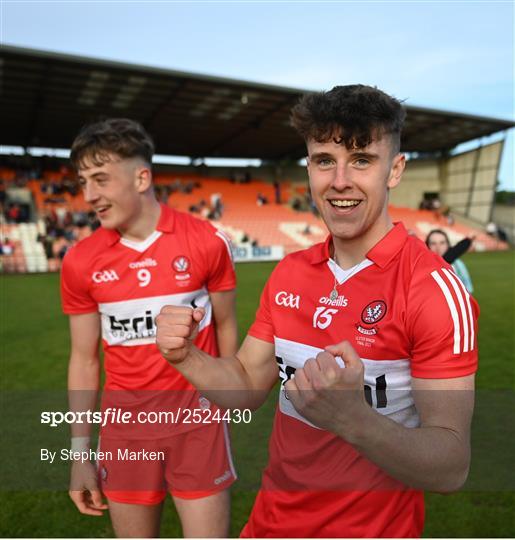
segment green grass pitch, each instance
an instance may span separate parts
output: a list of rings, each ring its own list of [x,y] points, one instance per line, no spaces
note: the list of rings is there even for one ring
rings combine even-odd
[[[493,464],[479,463],[479,480],[461,493],[450,495],[427,494],[425,537],[509,537],[515,535],[514,515],[515,501],[513,478],[509,479],[510,469],[496,471],[496,463],[505,463],[512,458],[514,447],[512,410],[502,415],[488,396],[504,396],[510,404],[514,388],[514,349],[515,261],[514,252],[470,254],[464,258],[471,272],[481,310],[479,339],[480,367],[477,378],[478,394],[484,392],[486,404],[478,409],[476,416],[486,418],[474,439],[478,454],[494,454]],[[60,313],[58,275],[0,276],[2,416],[13,413],[5,395],[25,395],[34,390],[56,390],[65,388],[68,349],[69,345],[67,319]],[[112,537],[108,516],[98,518],[80,515],[74,508],[65,491],[34,490],[8,491],[4,480],[0,494],[0,533],[2,537]],[[259,484],[260,473],[267,459],[267,445],[277,395],[274,390],[264,407],[254,415],[251,427],[239,426],[233,430],[233,444],[236,464],[241,480],[233,488],[232,523],[231,535],[237,536],[248,516]],[[240,338],[244,336],[253,319],[263,285],[274,265],[270,263],[238,264],[238,311]],[[9,438],[4,432],[0,460],[1,478],[25,465],[8,453]],[[176,514],[168,498],[161,531],[163,537],[176,537],[181,535]],[[10,418],[9,433],[16,433],[16,419]],[[491,482],[480,478],[483,473]]]

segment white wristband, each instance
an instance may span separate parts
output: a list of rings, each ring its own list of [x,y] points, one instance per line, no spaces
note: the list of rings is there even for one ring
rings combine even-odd
[[[89,451],[90,449],[90,437],[88,436],[84,436],[82,437],[72,437],[71,440],[71,451],[76,452]]]

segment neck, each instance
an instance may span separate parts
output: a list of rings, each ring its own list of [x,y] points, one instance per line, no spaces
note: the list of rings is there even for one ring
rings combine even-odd
[[[384,222],[376,224],[368,230],[365,234],[355,238],[348,239],[344,238],[332,237],[333,247],[333,258],[342,269],[348,269],[363,261],[366,257],[367,253],[393,228],[393,223],[388,215]]]
[[[160,217],[161,209],[159,202],[153,197],[144,197],[142,200],[142,206],[137,218],[136,218],[124,228],[119,230],[120,235],[125,239],[138,242],[146,239],[155,231]]]

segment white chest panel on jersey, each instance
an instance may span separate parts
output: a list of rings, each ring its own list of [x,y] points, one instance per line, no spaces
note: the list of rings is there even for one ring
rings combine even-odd
[[[205,315],[199,326],[199,332],[211,324],[212,310],[209,295],[206,288],[197,290],[184,293],[150,297],[99,304],[99,311],[101,315],[102,336],[108,345],[135,346],[155,343],[156,330],[155,319],[164,305],[185,306],[192,307],[192,301],[196,307],[205,307]]]
[[[417,427],[419,423],[419,418],[415,407],[411,389],[411,381],[410,364],[408,359],[382,360],[373,360],[362,358],[364,365],[364,390],[367,400],[378,412],[407,427]],[[311,426],[316,427],[304,417],[298,413],[286,395],[283,384],[295,374],[295,370],[303,367],[307,359],[316,357],[323,349],[296,342],[274,337],[276,358],[279,366],[281,385],[279,401],[279,407],[281,412]],[[342,369],[346,369],[341,359],[337,358],[338,363]]]

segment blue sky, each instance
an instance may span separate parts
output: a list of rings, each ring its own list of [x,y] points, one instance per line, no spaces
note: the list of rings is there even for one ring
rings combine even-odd
[[[363,83],[376,85],[410,104],[508,119],[514,119],[514,3],[510,1],[415,1],[305,2],[245,1],[175,2],[39,1],[31,2],[2,0],[1,37],[3,43],[188,71],[309,89],[328,89],[337,84]],[[514,134],[512,129],[507,139],[500,175],[502,187],[514,189]]]

